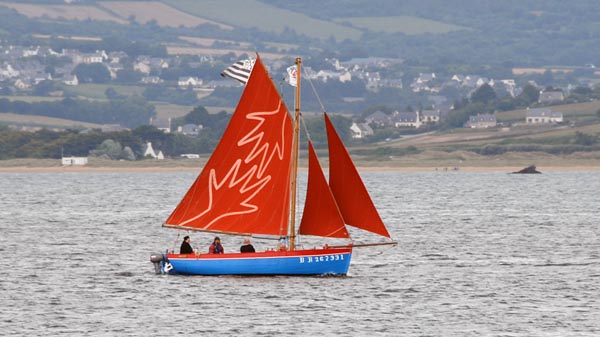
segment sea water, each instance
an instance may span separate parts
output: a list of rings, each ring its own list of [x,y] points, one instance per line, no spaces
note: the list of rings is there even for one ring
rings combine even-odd
[[[432,172],[415,173],[389,172],[363,172],[364,180],[397,246],[355,249],[348,277],[201,277],[155,275],[149,254],[178,247],[185,233],[160,227],[196,177],[193,173],[0,173],[0,336],[172,336],[176,335],[225,336],[600,336],[600,172],[550,172],[539,175],[512,175],[504,173]],[[212,235],[192,233],[192,244],[201,250],[207,249]],[[237,251],[242,238],[221,236],[226,250]],[[256,237],[253,241],[260,251],[276,244]],[[367,234],[353,231],[356,241],[367,241]]]

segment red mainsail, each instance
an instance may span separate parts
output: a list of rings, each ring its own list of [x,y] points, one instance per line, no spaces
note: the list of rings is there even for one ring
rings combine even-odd
[[[340,138],[333,126],[327,114],[324,114],[329,148],[329,185],[346,224],[390,238],[390,235],[379,215],[358,172]]]
[[[313,147],[312,142],[309,141],[309,156],[308,179],[306,199],[302,219],[300,225],[298,234],[307,235],[312,235],[324,237],[343,238],[349,238],[349,235],[335,200],[333,196],[318,160],[317,156]]]
[[[250,234],[287,235],[290,206],[290,194],[291,158],[293,133],[292,122],[286,107],[260,59],[257,58],[250,77],[237,107],[217,147],[200,174],[180,203],[166,221],[163,226],[184,229],[225,233]]]

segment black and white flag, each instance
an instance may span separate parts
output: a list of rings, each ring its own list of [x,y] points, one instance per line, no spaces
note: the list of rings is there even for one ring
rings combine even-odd
[[[242,60],[235,63],[223,71],[220,75],[224,77],[229,77],[238,81],[244,84],[246,84],[250,76],[253,67],[255,63],[255,59],[249,59],[245,60]]]

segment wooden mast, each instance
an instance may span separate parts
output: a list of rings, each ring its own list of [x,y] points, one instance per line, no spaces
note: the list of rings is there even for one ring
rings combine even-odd
[[[292,166],[291,189],[291,212],[289,239],[289,250],[295,250],[295,235],[296,230],[295,228],[296,206],[297,182],[298,159],[299,147],[299,132],[300,110],[300,88],[301,58],[297,57],[295,62],[296,68],[296,80],[295,103],[294,130],[294,135],[292,155]]]

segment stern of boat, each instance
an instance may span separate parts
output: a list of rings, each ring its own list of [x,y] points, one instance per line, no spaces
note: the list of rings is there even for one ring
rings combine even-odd
[[[166,254],[158,253],[152,253],[150,257],[150,260],[153,264],[155,272],[155,274],[166,274],[172,268],[169,263]]]

